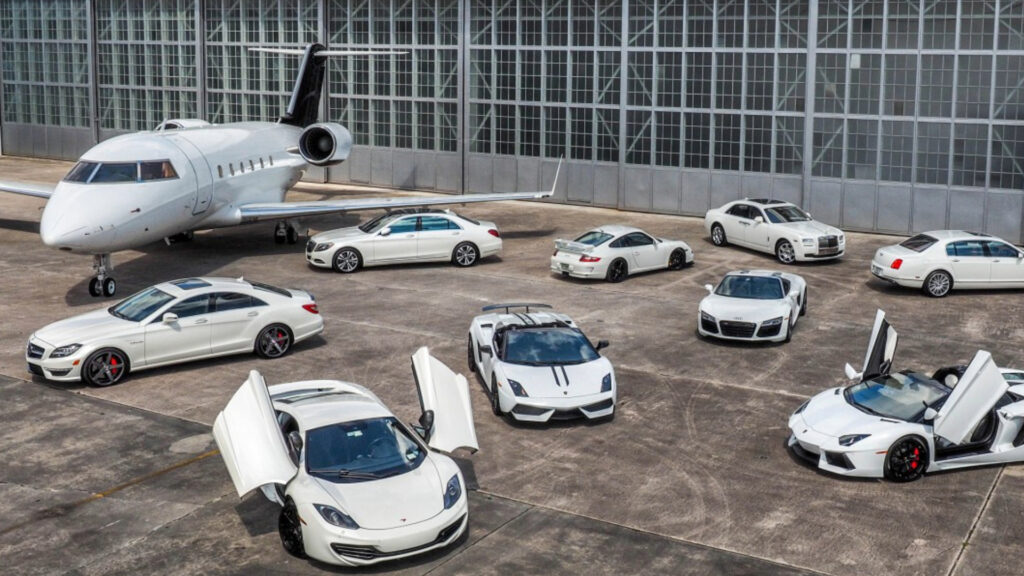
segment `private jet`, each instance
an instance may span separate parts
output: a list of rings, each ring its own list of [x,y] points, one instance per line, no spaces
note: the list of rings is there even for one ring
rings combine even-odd
[[[295,218],[373,209],[395,210],[413,207],[543,198],[553,194],[561,162],[550,191],[423,197],[384,197],[284,203],[285,194],[302,176],[306,168],[336,165],[346,160],[354,143],[350,132],[341,124],[317,121],[328,57],[398,54],[402,52],[329,50],[318,43],[299,49],[251,48],[251,51],[302,56],[299,72],[287,109],[276,122],[244,122],[215,125],[199,119],[166,120],[154,130],[128,134],[106,140],[87,151],[61,182],[52,187],[0,180],[0,191],[47,198],[39,226],[43,243],[63,251],[92,255],[95,274],[89,284],[90,295],[111,297],[116,291],[111,254],[162,240],[190,239],[194,231],[226,227],[266,220],[278,220],[274,241],[295,243],[298,238]]]

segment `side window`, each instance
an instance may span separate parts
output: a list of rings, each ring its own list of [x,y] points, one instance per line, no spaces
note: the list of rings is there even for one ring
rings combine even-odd
[[[401,233],[408,233],[416,231],[416,225],[417,217],[409,217],[407,218],[403,218],[391,223],[389,226],[392,234]]]
[[[956,252],[956,256],[965,257],[982,257],[986,255],[982,242],[974,240],[970,240],[966,241],[958,241],[953,244]]]
[[[629,245],[627,240],[628,236],[624,236],[617,239],[608,245],[613,248],[621,248],[625,247]]]
[[[175,314],[180,318],[185,318],[205,314],[208,310],[208,305],[210,298],[208,294],[204,294],[197,296],[193,296],[178,303],[171,307],[167,312]]]
[[[791,288],[791,283],[788,279],[780,278],[784,292],[788,294]]]
[[[752,219],[759,217],[763,218],[764,223],[768,221],[761,209],[756,207],[749,207],[749,218]]]
[[[424,216],[420,218],[421,228],[422,231],[428,231],[449,230],[449,219],[439,216]]]
[[[738,204],[730,208],[727,213],[734,216],[747,219],[751,219],[750,212],[750,206],[742,204]]]
[[[266,306],[267,306],[267,303],[260,299],[255,297],[251,297],[250,299],[251,301],[250,305],[253,307]]]
[[[956,250],[955,243],[948,243],[945,248],[945,249],[947,256],[956,256]]]
[[[213,302],[214,303],[213,312],[219,312],[251,307],[251,297],[245,294],[233,293],[218,293],[214,295]]]
[[[628,240],[630,246],[646,246],[654,244],[654,240],[649,236],[643,233],[638,232],[634,232],[627,236]]]
[[[994,241],[990,241],[986,243],[990,257],[1010,257],[1014,258],[1018,257],[1019,252],[1014,248],[1002,242]]]

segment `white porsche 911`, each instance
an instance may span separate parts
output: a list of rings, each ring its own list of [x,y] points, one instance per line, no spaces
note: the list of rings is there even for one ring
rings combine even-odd
[[[835,259],[841,257],[845,251],[845,235],[838,228],[813,220],[810,215],[791,203],[767,199],[745,199],[727,203],[719,208],[708,210],[704,219],[704,226],[715,246],[733,244],[772,254],[782,263],[789,264],[799,261]]]
[[[29,372],[53,381],[81,381],[92,386],[109,386],[122,381],[129,372],[217,356],[253,352],[265,358],[277,358],[287,353],[294,344],[322,332],[324,324],[314,297],[307,291],[281,288],[242,279],[203,277],[176,280],[155,285],[131,296],[114,305],[50,324],[31,335],[25,352]]]
[[[562,275],[588,279],[593,278],[605,279],[610,282],[620,282],[630,275],[643,272],[661,269],[679,270],[694,262],[693,250],[683,241],[656,238],[637,228],[618,225],[607,225],[589,231],[572,241],[560,239],[555,241],[556,248],[551,258],[551,271]]]
[[[306,246],[306,260],[315,267],[332,268],[339,273],[353,273],[361,267],[404,263],[450,261],[457,266],[466,267],[474,265],[482,258],[499,253],[502,248],[502,240],[494,222],[479,221],[448,211],[419,211],[414,213],[385,214],[358,226],[322,232],[311,237]]]
[[[717,286],[704,285],[710,294],[699,303],[697,325],[698,335],[732,340],[788,342],[799,317],[807,313],[807,284],[800,275],[767,270],[743,270],[728,273]]]
[[[482,310],[485,314],[474,317],[469,330],[467,352],[469,369],[480,375],[491,401],[492,411],[499,416],[507,414],[519,421],[546,422],[552,419],[568,419],[582,417],[593,419],[613,417],[616,399],[616,382],[612,364],[598,352],[609,344],[602,339],[595,348],[568,315],[551,312],[531,312],[529,308],[551,308],[545,304],[516,303],[486,306]],[[512,312],[512,308],[525,308],[525,312]]]
[[[1024,385],[1009,386],[988,352],[978,351],[969,366],[940,369],[932,377],[913,371],[891,372],[898,334],[878,311],[861,373],[846,365],[846,374],[856,384],[827,390],[813,397],[798,408],[789,419],[789,446],[796,454],[809,460],[822,470],[845,476],[882,477],[898,482],[913,481],[928,472],[1020,461],[1024,460]]]
[[[885,246],[876,251],[871,264],[872,275],[892,284],[921,289],[930,296],[943,297],[954,289],[979,289],[1024,288],[1024,251],[1001,239],[987,234],[954,230],[928,232],[914,236],[897,245]]]
[[[466,379],[432,357],[424,346],[411,357],[423,414],[412,430],[397,419],[370,390],[356,384],[327,380],[309,381],[267,386],[260,374],[254,370],[215,420],[213,433],[239,498],[259,487],[266,498],[282,506],[278,524],[282,545],[289,554],[344,566],[362,566],[424,553],[454,543],[466,530],[469,521],[466,488],[460,469],[446,453],[462,447],[474,452],[478,449]]]

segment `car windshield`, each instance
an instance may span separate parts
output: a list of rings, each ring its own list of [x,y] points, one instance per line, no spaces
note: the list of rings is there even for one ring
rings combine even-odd
[[[588,232],[577,238],[574,241],[578,243],[585,244],[593,246],[597,246],[611,239],[614,236],[597,230]]]
[[[900,246],[917,252],[922,252],[930,247],[937,242],[937,239],[925,234],[919,234],[908,239],[901,243]]]
[[[920,374],[894,373],[886,376],[882,376],[850,386],[845,390],[844,395],[849,403],[871,414],[912,422],[920,420],[927,405],[931,407],[947,396],[950,390],[941,384]]]
[[[561,328],[548,327],[508,330],[505,334],[505,347],[503,360],[509,363],[531,365],[550,365],[579,364],[595,360],[600,357],[598,353],[582,333],[574,328]]]
[[[425,458],[425,452],[393,417],[384,417],[335,424],[310,430],[306,434],[305,450],[307,470],[309,474],[337,483],[351,483],[390,477],[410,471],[418,467]]]
[[[358,226],[359,230],[365,233],[372,233],[377,231],[384,226],[384,225],[388,219],[396,215],[389,213],[385,213],[370,220]]]
[[[764,208],[768,218],[772,223],[799,222],[811,220],[810,216],[796,206],[783,206]]]
[[[108,309],[109,314],[122,319],[139,322],[173,300],[174,297],[154,287],[151,287],[135,294]]]
[[[770,300],[783,298],[784,294],[782,284],[779,278],[775,277],[730,275],[724,278],[715,291],[715,295],[737,298]]]
[[[1024,382],[1024,372],[1008,372],[1003,374],[1003,376],[1006,381],[1011,383],[1020,382]]]

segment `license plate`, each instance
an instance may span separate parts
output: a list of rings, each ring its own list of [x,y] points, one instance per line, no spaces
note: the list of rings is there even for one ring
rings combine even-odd
[[[562,271],[569,271],[571,270],[571,266],[570,265],[565,263],[561,263],[560,266]]]
[[[882,268],[876,265],[872,264],[871,267],[871,272],[876,275],[881,275],[882,273]]]
[[[836,247],[831,247],[829,248],[823,248],[819,249],[819,254],[826,255],[834,254],[838,253],[838,248]]]

